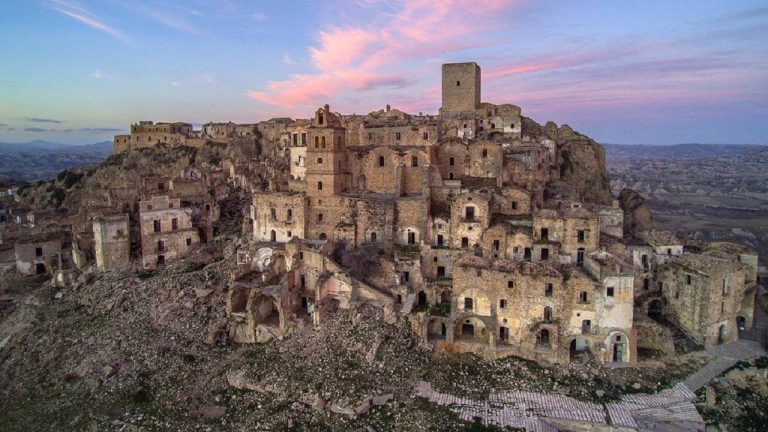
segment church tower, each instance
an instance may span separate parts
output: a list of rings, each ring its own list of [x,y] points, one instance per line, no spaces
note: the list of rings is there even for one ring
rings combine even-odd
[[[317,110],[312,124],[308,129],[308,140],[306,166],[307,195],[311,197],[327,197],[345,192],[347,188],[345,184],[346,176],[346,162],[344,149],[345,129],[341,126],[340,119],[330,111],[328,104]]]

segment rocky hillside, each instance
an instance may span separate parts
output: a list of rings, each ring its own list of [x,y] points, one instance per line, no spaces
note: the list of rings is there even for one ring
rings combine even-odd
[[[488,363],[471,356],[434,357],[404,321],[386,321],[376,310],[364,307],[329,315],[320,329],[305,328],[280,341],[259,345],[234,345],[226,339],[225,302],[237,239],[225,236],[184,259],[155,272],[133,270],[83,274],[74,287],[58,291],[34,279],[20,278],[9,272],[0,275],[0,292],[16,301],[0,322],[0,431],[241,431],[329,431],[348,430],[363,431],[488,430],[460,419],[449,410],[412,397],[417,383],[424,380],[439,390],[466,397],[486,397],[490,391],[509,390],[559,392],[587,401],[608,402],[627,392],[652,391],[663,388],[698,366],[695,361],[664,369],[598,369],[591,365],[544,367],[514,358]]]

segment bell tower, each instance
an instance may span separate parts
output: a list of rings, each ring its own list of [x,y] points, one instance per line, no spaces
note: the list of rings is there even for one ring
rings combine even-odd
[[[306,169],[307,195],[311,197],[326,197],[336,195],[347,190],[345,182],[346,164],[345,151],[345,130],[342,126],[336,114],[332,113],[327,104],[317,110],[312,124],[308,129],[308,139]]]

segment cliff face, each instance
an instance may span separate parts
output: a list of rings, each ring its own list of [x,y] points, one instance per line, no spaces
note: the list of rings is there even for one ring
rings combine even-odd
[[[586,202],[610,205],[613,198],[610,188],[610,183],[606,173],[606,166],[605,149],[599,144],[590,138],[575,131],[567,125],[559,127],[551,121],[542,126],[531,119],[523,117],[523,130],[525,135],[536,136],[545,135],[557,145],[557,163],[560,168],[560,180],[555,182],[551,186],[558,190],[562,197],[566,188],[578,192],[578,197]]]
[[[557,149],[561,180],[578,190],[580,195],[584,201],[608,205],[612,202],[613,196],[610,190],[610,182],[606,174],[605,149],[599,144],[590,138],[572,130],[568,125],[564,125],[557,129],[556,137]],[[547,130],[551,135],[553,127],[548,124]]]

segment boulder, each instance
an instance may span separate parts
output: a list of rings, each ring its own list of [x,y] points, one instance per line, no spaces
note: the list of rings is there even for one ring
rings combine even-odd
[[[628,239],[634,239],[638,238],[640,232],[647,231],[651,231],[653,227],[653,221],[651,209],[646,200],[637,192],[628,188],[624,188],[621,192],[619,196],[620,205],[624,213],[624,236]]]
[[[384,405],[388,402],[394,398],[394,396],[391,392],[387,394],[380,395],[372,397],[372,401],[373,405],[380,406]]]

